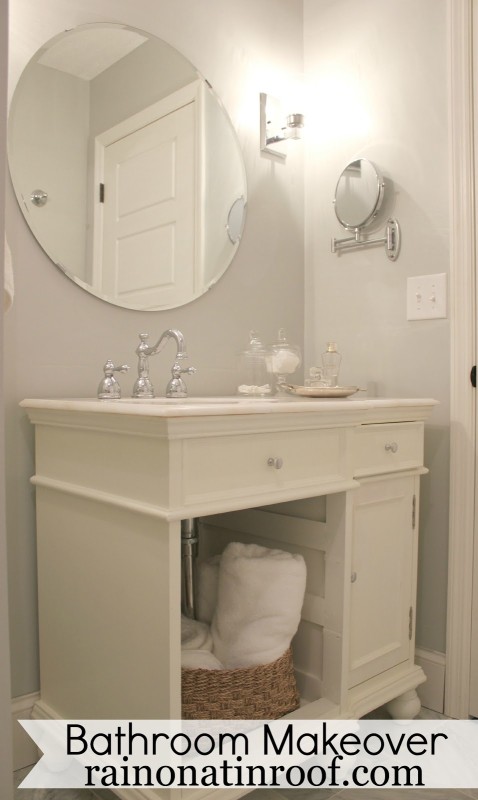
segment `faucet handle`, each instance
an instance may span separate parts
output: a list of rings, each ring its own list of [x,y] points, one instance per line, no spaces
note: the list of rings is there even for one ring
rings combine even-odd
[[[194,366],[182,368],[176,360],[172,368],[172,377],[166,388],[166,397],[171,398],[184,398],[188,396],[186,384],[181,378],[181,374],[194,374],[198,371]]]
[[[130,369],[129,365],[115,366],[111,360],[112,359],[108,359],[105,364],[103,368],[105,376],[112,376],[113,372],[120,372],[125,373]]]
[[[198,371],[196,367],[192,366],[185,368],[181,368],[177,362],[173,366],[172,371],[173,377],[179,377],[181,373],[193,375]]]
[[[193,366],[188,367],[183,369],[177,361],[173,364],[172,371],[171,369],[173,379],[180,379],[180,374],[187,374],[192,375],[196,373],[197,369]]]
[[[120,386],[113,374],[115,372],[119,372],[126,373],[129,369],[128,365],[115,366],[109,358],[105,363],[103,368],[104,372],[104,376],[99,385],[97,395],[99,399],[119,399],[121,396],[121,391]]]

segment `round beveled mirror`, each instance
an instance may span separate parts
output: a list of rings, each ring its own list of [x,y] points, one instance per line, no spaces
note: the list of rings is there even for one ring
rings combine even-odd
[[[370,224],[376,216],[383,201],[385,185],[383,179],[375,165],[367,159],[358,159],[349,163],[343,171],[337,183],[334,202],[336,215],[340,223],[347,229],[361,229]]]
[[[181,53],[151,34],[121,24],[93,23],[70,30],[47,42],[32,58],[21,75],[12,100],[8,124],[8,157],[13,186],[21,209],[35,237],[54,263],[81,287],[108,302],[130,309],[157,310],[182,306],[206,292],[224,274],[238,248],[244,223],[247,198],[245,171],[239,144],[230,119],[207,81]]]

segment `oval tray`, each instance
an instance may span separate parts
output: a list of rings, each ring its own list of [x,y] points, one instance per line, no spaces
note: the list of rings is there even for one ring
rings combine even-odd
[[[359,391],[359,388],[354,386],[342,387],[312,387],[289,384],[284,384],[284,387],[289,393],[300,396],[316,398],[338,398],[347,397]]]

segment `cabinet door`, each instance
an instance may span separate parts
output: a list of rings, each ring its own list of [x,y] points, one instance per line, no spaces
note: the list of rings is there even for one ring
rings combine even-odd
[[[416,525],[418,480],[413,476],[395,477],[365,481],[354,497],[350,623],[349,686],[354,686],[412,657],[417,534]]]

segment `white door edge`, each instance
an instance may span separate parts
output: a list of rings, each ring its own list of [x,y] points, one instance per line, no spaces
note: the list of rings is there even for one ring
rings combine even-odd
[[[477,0],[447,0],[448,37],[450,168],[450,334],[451,338],[450,485],[449,549],[445,708],[445,715],[458,718],[467,718],[469,713],[472,598],[473,569],[472,565],[475,511],[475,416],[476,396],[468,377],[471,367],[475,362],[475,236],[473,164],[472,31],[473,6],[477,7]]]

